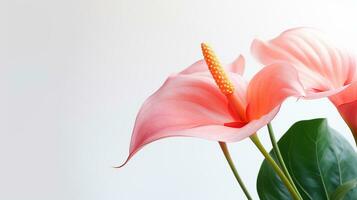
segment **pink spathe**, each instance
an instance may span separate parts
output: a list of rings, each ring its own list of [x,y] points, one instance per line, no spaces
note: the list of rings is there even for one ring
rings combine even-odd
[[[300,79],[307,93],[306,98],[315,98],[328,96],[340,113],[353,132],[356,139],[357,135],[357,75],[356,58],[348,52],[337,48],[322,34],[317,30],[310,28],[295,28],[284,32],[277,37],[269,41],[254,40],[251,47],[252,54],[263,64],[266,65],[279,62],[284,62],[288,63],[298,71]]]
[[[227,75],[234,85],[234,98],[238,100],[240,104],[244,106],[246,116],[237,116],[231,107],[225,95],[221,93],[210,73],[204,60],[200,60],[181,72],[170,76],[165,82],[162,87],[146,100],[138,113],[132,135],[128,159],[122,166],[139,150],[145,145],[159,139],[176,136],[193,137],[216,141],[227,142],[237,142],[253,134],[272,120],[277,113],[283,100],[290,96],[301,96],[305,94],[298,78],[296,70],[286,64],[275,64],[267,66],[254,76],[248,84],[241,76],[244,70],[244,58],[240,55],[233,63],[226,65]]]

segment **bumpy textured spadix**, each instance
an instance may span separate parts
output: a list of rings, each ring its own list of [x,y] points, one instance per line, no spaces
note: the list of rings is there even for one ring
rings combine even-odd
[[[209,70],[212,75],[212,76],[222,93],[226,95],[230,95],[233,94],[234,90],[234,86],[232,82],[229,79],[220,62],[218,58],[212,49],[208,44],[202,42],[201,46],[202,52],[207,65]]]

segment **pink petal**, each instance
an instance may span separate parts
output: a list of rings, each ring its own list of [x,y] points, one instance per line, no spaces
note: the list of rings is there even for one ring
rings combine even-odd
[[[276,63],[265,67],[253,77],[248,87],[247,96],[249,104],[247,110],[247,115],[250,120],[259,118],[264,115],[268,113],[272,110],[277,107],[287,98],[291,96],[295,96],[299,97],[305,95],[304,90],[299,80],[297,71],[292,67],[285,63]]]
[[[296,28],[284,32],[276,38],[267,42],[256,40],[253,43],[251,49],[254,56],[261,62],[266,65],[278,62],[286,62],[291,64],[298,70],[300,79],[306,90],[308,97],[312,98],[322,96],[322,95],[314,95],[317,93],[323,92],[331,90],[337,90],[323,94],[326,95],[330,95],[337,92],[340,88],[350,83],[357,77],[356,72],[356,63],[355,58],[350,55],[345,51],[335,48],[321,33],[314,29],[308,28]]]
[[[304,28],[299,28],[286,31],[276,38],[267,42],[256,40],[253,43],[251,48],[252,52],[263,64],[267,64],[279,62],[286,62],[292,65],[298,70],[300,79],[306,91],[306,98],[310,99],[328,96],[337,108],[343,118],[350,127],[357,141],[357,70],[355,57],[345,51],[338,49],[331,43],[320,33],[314,29]]]
[[[215,141],[230,142],[237,142],[253,134],[272,120],[279,110],[279,105],[259,117],[260,118],[247,123],[240,121],[240,117],[232,115],[226,98],[219,90],[206,68],[206,71],[200,70],[203,63],[199,62],[179,74],[169,77],[162,87],[147,100],[142,107],[137,117],[132,137],[128,158],[121,167],[125,165],[135,153],[139,151],[143,146],[159,139],[176,136],[201,138]],[[240,76],[232,72],[228,74],[235,86],[235,94],[237,98],[243,105],[247,105],[246,99],[247,83]],[[234,72],[242,72],[244,65],[243,56],[236,63]]]
[[[227,70],[238,74],[241,75],[243,75],[245,66],[245,60],[243,56],[241,54],[239,57],[230,64],[227,66]]]

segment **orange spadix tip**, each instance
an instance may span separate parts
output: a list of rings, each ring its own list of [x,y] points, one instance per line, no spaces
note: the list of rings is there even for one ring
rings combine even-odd
[[[224,69],[220,63],[218,58],[212,49],[209,45],[205,43],[201,43],[201,47],[203,55],[210,72],[212,75],[215,81],[222,93],[226,95],[230,95],[233,94],[234,90],[234,86],[232,83],[229,79]]]

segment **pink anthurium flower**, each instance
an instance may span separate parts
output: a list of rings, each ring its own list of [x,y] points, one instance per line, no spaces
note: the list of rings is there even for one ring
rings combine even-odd
[[[131,141],[128,159],[122,166],[139,150],[145,145],[159,139],[176,136],[193,137],[223,142],[236,142],[248,137],[271,121],[277,113],[283,100],[290,96],[301,96],[304,92],[295,70],[286,64],[275,64],[268,66],[255,75],[249,84],[241,76],[244,70],[244,59],[242,55],[231,64],[222,67],[214,53],[208,45],[202,43],[202,51],[205,59],[197,62],[178,74],[171,75],[165,82],[162,87],[146,100],[137,116]]]
[[[357,142],[357,81],[356,58],[349,53],[335,47],[317,30],[310,28],[297,28],[295,29],[287,30],[277,37],[269,41],[254,40],[251,47],[252,53],[262,64],[266,65],[283,62],[288,63],[298,71],[300,79],[304,87],[307,94],[306,98],[315,98],[327,96],[337,108],[343,118],[351,129]]]

